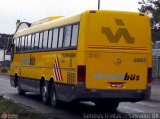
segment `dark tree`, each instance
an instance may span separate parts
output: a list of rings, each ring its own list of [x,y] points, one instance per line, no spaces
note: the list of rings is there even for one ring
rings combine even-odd
[[[153,30],[160,30],[160,0],[142,0],[138,3],[141,4],[141,8],[140,6],[139,11],[145,13],[149,15],[151,19],[151,25]]]

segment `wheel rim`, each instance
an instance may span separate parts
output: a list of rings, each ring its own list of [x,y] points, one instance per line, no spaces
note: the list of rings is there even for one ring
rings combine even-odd
[[[42,97],[45,102],[46,99],[47,91],[47,87],[44,85],[42,89]]]
[[[52,96],[52,102],[54,106],[56,103],[56,96],[55,91],[53,91]]]

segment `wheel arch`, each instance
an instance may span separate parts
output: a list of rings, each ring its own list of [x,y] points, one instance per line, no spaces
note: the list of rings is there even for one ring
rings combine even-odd
[[[49,92],[50,93],[52,85],[54,82],[54,78],[52,77],[51,76],[49,81],[46,80],[45,76],[42,76],[40,82],[40,90],[41,92],[41,87],[44,82],[47,81],[47,85]]]

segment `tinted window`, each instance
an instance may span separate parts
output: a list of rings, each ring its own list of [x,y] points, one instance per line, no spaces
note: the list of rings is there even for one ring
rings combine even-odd
[[[58,47],[58,48],[62,47],[63,37],[63,29],[65,28],[60,28],[59,36]]]
[[[44,31],[43,42],[43,49],[46,49],[47,48],[48,36],[48,31]]]
[[[28,46],[28,36],[26,36],[25,39],[25,50],[27,50]]]
[[[34,49],[38,49],[39,37],[39,33],[36,33],[35,38],[35,45]]]
[[[25,46],[25,38],[24,40],[25,37],[23,35],[21,42],[22,40],[21,47],[22,52],[23,51]]]
[[[77,44],[78,32],[79,26],[77,25],[73,25],[72,31],[72,35],[71,46],[76,46]]]
[[[50,30],[49,33],[48,44],[48,48],[51,48],[52,36],[52,30]]]
[[[34,49],[35,39],[35,34],[32,34],[32,38],[31,49],[32,51]]]
[[[70,46],[71,32],[71,26],[66,26],[64,32],[64,39],[63,46],[66,47]]]
[[[53,30],[53,35],[52,48],[57,48],[58,35],[59,29],[57,28]]]
[[[43,48],[42,47],[43,39],[43,32],[40,33],[39,45],[39,49]]]
[[[16,39],[14,37],[14,44],[16,48]]]
[[[19,45],[18,48],[19,46],[19,51],[21,51],[21,37],[19,37]]]
[[[16,41],[16,51],[20,50],[19,49],[19,38],[17,38]]]
[[[31,42],[31,35],[29,35],[28,38],[27,50],[30,50]]]

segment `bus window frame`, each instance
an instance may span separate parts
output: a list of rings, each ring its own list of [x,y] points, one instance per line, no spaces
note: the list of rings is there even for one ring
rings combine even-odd
[[[28,35],[26,35],[25,38],[25,50],[24,51],[28,50],[27,49],[28,41]]]
[[[72,31],[73,31],[73,27],[74,25],[78,25],[78,27],[77,32],[78,30],[76,41],[77,39],[76,44],[77,47],[78,46],[78,42],[79,32],[80,25],[78,24],[74,24],[72,27]],[[71,47],[75,47],[75,46],[72,46],[72,38],[71,40],[71,44],[70,45]],[[73,32],[72,33],[73,36]],[[72,36],[71,35],[71,37],[72,37]]]
[[[29,49],[34,50],[35,41],[35,33],[32,33],[32,34],[31,38],[32,36],[31,44],[31,48]],[[33,39],[34,41],[34,42],[32,41]],[[34,44],[32,44],[32,43],[33,43]],[[33,45],[33,48],[32,46]]]
[[[59,36],[59,27],[55,27],[57,28],[53,28],[53,33],[52,38],[53,36],[52,40],[51,49],[57,49],[58,47]],[[56,43],[56,48],[53,48],[54,35],[55,29],[57,29],[58,31],[58,32],[57,36],[58,34],[57,39],[57,43],[56,41],[57,45]]]
[[[47,45],[47,49],[51,49],[52,47],[53,37],[54,29],[49,29],[48,32],[48,40]],[[52,35],[51,33],[51,39],[50,40],[51,40],[50,44],[50,48],[49,46],[48,48],[49,42],[50,31],[51,31]]]
[[[18,48],[19,46],[19,52],[21,52],[21,39],[22,37],[20,35],[19,39],[19,43]]]
[[[64,27],[64,32],[65,30],[64,34],[63,43],[62,45],[64,48],[71,47],[70,43],[72,39],[71,40],[72,35],[71,37],[72,33],[72,26],[74,25],[67,25],[65,26]],[[69,46],[65,46],[65,42],[66,34],[66,27],[70,27],[69,26],[71,27],[70,33]]]
[[[44,31],[45,30],[39,32],[39,38],[38,49],[42,50],[43,48],[43,37]],[[39,45],[40,47],[40,42],[41,32],[42,34],[42,43],[40,48]]]
[[[21,39],[22,43],[21,44],[21,51],[25,50],[24,49],[25,37],[26,36],[22,36]]]
[[[49,49],[48,48],[48,38],[49,30],[47,29],[48,30],[44,30],[43,33],[43,41],[42,46],[43,44],[43,49]],[[46,46],[44,46],[45,34],[46,31],[47,33],[47,39]],[[44,48],[44,47],[45,47],[46,48]]]
[[[28,45],[28,36],[34,34],[39,33],[38,45],[38,49],[31,50],[30,48],[28,51],[28,49],[21,52],[17,52],[17,51],[16,49],[16,54],[30,53],[35,52],[41,52],[56,51],[71,50],[76,50],[78,45],[79,30],[80,28],[80,22],[74,22],[76,23],[66,24],[61,26],[55,27],[48,29],[43,30],[38,32],[34,32],[30,34],[26,34],[25,36],[27,39],[24,40],[27,40],[27,45]],[[64,27],[67,26],[70,25],[73,27],[73,25],[78,25],[77,41],[77,42],[76,46],[71,46],[71,45],[68,47],[63,47],[63,45],[62,43],[62,47],[58,47],[59,39],[60,28],[63,28],[63,36],[64,34]],[[58,28],[56,29],[58,29],[58,37],[57,44],[57,48],[52,48],[52,45],[51,48],[42,49],[44,48],[40,47],[42,48],[39,47],[40,39],[40,35],[43,31],[43,34],[42,39],[44,35],[44,31],[48,30],[49,33],[49,30],[52,30],[52,43],[53,41],[54,29]],[[71,38],[70,42],[72,42],[72,31],[71,33]],[[64,35],[62,40],[63,41],[64,39]],[[42,45],[43,43],[43,38],[42,40]],[[72,28],[70,29],[72,30]],[[19,37],[21,37],[20,35]],[[48,42],[47,43],[48,45]]]
[[[57,48],[63,48],[64,35],[64,26],[63,26],[59,28],[59,32],[58,35],[59,33],[58,37],[59,35],[58,39],[58,43],[56,44],[58,44]],[[61,39],[60,38],[61,33],[60,35],[61,30],[61,28],[63,32],[62,33],[62,39]],[[60,47],[59,44],[59,42],[60,43]],[[61,40],[61,41],[61,42],[59,41]]]
[[[35,43],[34,45],[34,50],[38,50],[39,48],[39,44],[40,32],[36,32],[34,33],[35,35],[35,42],[36,44],[36,36],[39,36],[38,37],[38,42],[37,45],[38,43],[37,48],[35,48]],[[37,34],[38,34],[39,35],[37,35]]]

